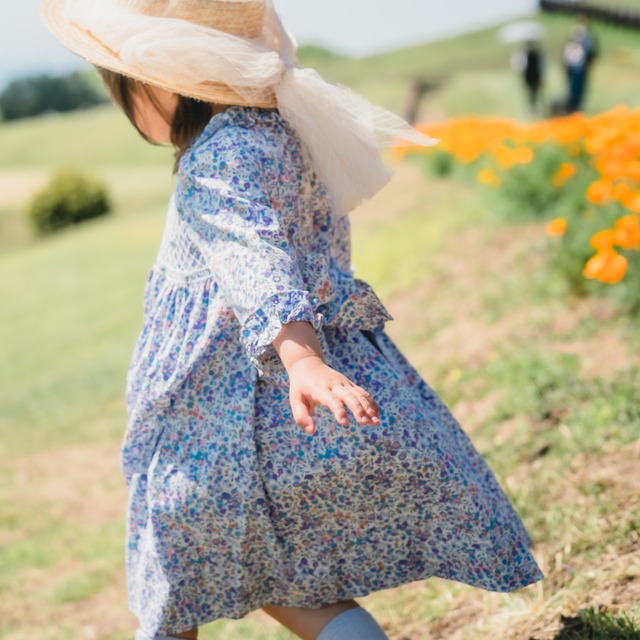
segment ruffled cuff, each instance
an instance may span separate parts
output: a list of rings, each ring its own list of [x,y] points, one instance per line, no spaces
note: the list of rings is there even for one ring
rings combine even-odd
[[[261,376],[275,373],[274,369],[283,370],[282,364],[272,344],[279,334],[283,326],[289,323],[303,321],[310,322],[316,331],[322,327],[322,315],[317,313],[309,292],[302,290],[291,290],[273,295],[263,301],[261,307],[251,313],[242,326],[240,337],[242,343],[249,358]]]

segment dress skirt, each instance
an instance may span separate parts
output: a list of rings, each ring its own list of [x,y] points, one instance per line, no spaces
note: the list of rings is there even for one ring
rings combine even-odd
[[[130,488],[127,557],[130,603],[145,635],[177,633],[222,618],[239,618],[266,604],[314,608],[435,576],[494,591],[515,591],[543,577],[530,552],[530,538],[493,474],[444,404],[419,376],[381,327],[372,332],[326,327],[319,334],[327,363],[370,392],[381,408],[381,424],[361,427],[352,416],[349,426],[340,426],[325,407],[315,408],[316,433],[309,437],[295,424],[289,406],[287,379],[261,378],[232,343],[221,341],[211,345],[216,357],[200,357],[167,407],[149,418],[125,439],[124,462]],[[146,461],[128,453],[143,450],[150,452]],[[242,409],[252,406],[253,416]]]

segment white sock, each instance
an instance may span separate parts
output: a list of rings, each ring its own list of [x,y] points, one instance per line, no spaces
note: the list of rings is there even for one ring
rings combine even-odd
[[[333,618],[322,630],[316,640],[388,640],[388,636],[384,632],[372,616],[362,608],[358,607],[347,610]]]

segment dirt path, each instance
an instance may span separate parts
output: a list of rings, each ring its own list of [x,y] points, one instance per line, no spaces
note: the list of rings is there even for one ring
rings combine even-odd
[[[22,206],[28,199],[44,182],[46,178],[46,173],[42,171],[32,170],[10,170],[4,169],[0,171],[0,209],[9,206]]]

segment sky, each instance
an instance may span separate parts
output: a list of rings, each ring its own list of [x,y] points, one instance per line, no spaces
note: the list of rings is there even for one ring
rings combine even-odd
[[[494,24],[532,13],[537,5],[536,0],[327,0],[318,3],[307,0],[274,0],[277,9],[286,25],[300,43],[321,45],[340,53],[359,57],[442,38],[458,33]],[[38,12],[39,0],[19,0],[15,2],[5,1],[0,9],[0,88],[14,77],[34,73],[62,73],[81,67],[84,63],[68,52],[53,38],[39,21]]]

